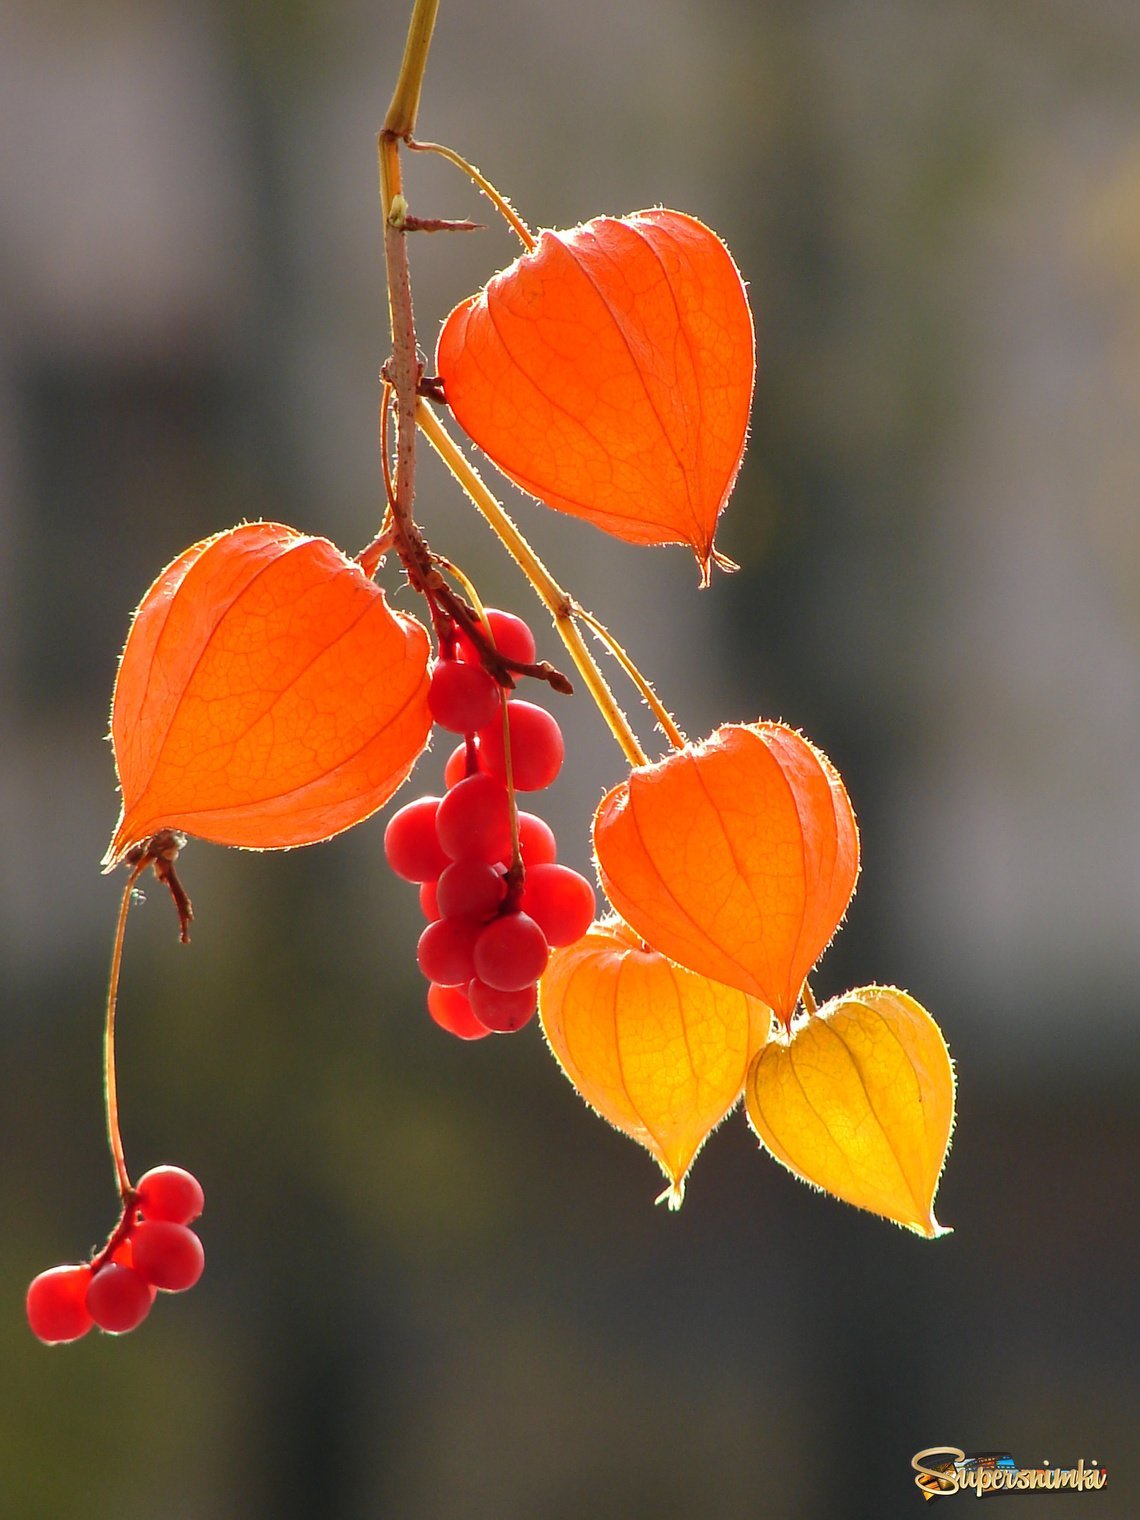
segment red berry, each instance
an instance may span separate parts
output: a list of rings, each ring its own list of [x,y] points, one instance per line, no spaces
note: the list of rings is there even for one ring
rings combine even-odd
[[[494,864],[510,853],[511,844],[509,801],[507,791],[502,782],[488,775],[479,774],[464,779],[449,791],[439,806],[436,822],[439,843],[447,856],[454,860],[472,858]]]
[[[554,862],[557,854],[557,846],[554,833],[545,820],[530,812],[520,811],[518,817],[520,848],[524,865],[528,871],[533,867]]]
[[[417,959],[423,973],[430,981],[445,986],[465,985],[475,973],[473,953],[475,942],[483,926],[476,920],[442,918],[427,926],[421,935],[417,947]]]
[[[48,1344],[58,1344],[77,1340],[90,1330],[93,1322],[86,1306],[86,1294],[92,1278],[91,1267],[87,1264],[57,1266],[38,1275],[29,1286],[26,1299],[27,1318],[31,1329],[40,1340]]]
[[[493,641],[498,652],[508,659],[525,664],[534,663],[536,656],[536,646],[533,634],[528,625],[520,618],[509,612],[494,608],[487,608],[486,613]],[[458,642],[459,659],[466,661],[478,661],[480,657],[474,647],[464,636],[460,635]]]
[[[438,905],[435,882],[427,882],[420,885],[419,892],[419,901],[422,913],[428,922],[433,922],[441,916]]]
[[[495,866],[479,860],[463,859],[454,862],[441,874],[437,886],[437,902],[441,916],[448,918],[490,919],[498,910],[506,891],[504,878]]]
[[[132,1239],[128,1236],[121,1240],[112,1253],[110,1259],[111,1263],[123,1267],[134,1267]],[[153,1284],[148,1284],[148,1288],[152,1301],[158,1291]]]
[[[593,923],[596,910],[595,892],[589,881],[568,867],[554,863],[526,868],[520,907],[536,921],[552,946],[568,946],[580,939]]]
[[[508,706],[513,781],[516,789],[522,791],[539,790],[549,785],[559,773],[564,755],[564,743],[558,723],[548,711],[529,702],[515,701]],[[494,722],[479,733],[481,763],[491,775],[505,781],[506,774],[502,723]]]
[[[129,1266],[111,1263],[103,1266],[92,1278],[86,1296],[86,1307],[96,1325],[108,1333],[121,1334],[131,1331],[147,1317],[155,1296],[155,1289],[137,1270]]]
[[[434,666],[429,687],[428,704],[434,720],[443,728],[462,734],[473,732],[491,723],[500,710],[500,687],[491,675],[480,665],[462,663],[456,660],[442,660]]]
[[[198,1236],[186,1226],[166,1221],[143,1221],[132,1233],[133,1270],[157,1288],[175,1292],[187,1290],[198,1281],[204,1268],[204,1251]]]
[[[479,770],[478,759],[478,747],[473,738],[472,743],[474,748],[476,762],[473,768],[468,767],[468,745],[466,741],[457,746],[447,760],[444,772],[444,787],[449,790],[470,774],[477,774]]]
[[[537,986],[533,984],[514,991],[505,991],[491,987],[477,979],[472,981],[467,990],[470,1003],[477,1019],[491,1032],[508,1033],[520,1029],[532,1018],[537,1006]]]
[[[439,1026],[448,1032],[464,1040],[475,1040],[487,1036],[491,1031],[475,1017],[468,999],[463,990],[458,987],[447,987],[432,983],[428,991],[427,1004],[430,1015]]]
[[[535,982],[545,969],[548,957],[548,943],[539,925],[525,913],[517,912],[503,915],[485,926],[475,942],[474,955],[475,976],[489,987],[502,991],[518,991]]]
[[[162,1166],[148,1171],[137,1183],[138,1207],[147,1219],[164,1220],[179,1224],[187,1224],[200,1215],[204,1206],[204,1194],[201,1185],[193,1175],[183,1169],[172,1166]]]
[[[403,879],[419,883],[435,880],[449,860],[440,847],[436,832],[436,820],[440,799],[433,796],[424,796],[404,806],[389,820],[385,832],[384,845],[386,857],[392,870]]]

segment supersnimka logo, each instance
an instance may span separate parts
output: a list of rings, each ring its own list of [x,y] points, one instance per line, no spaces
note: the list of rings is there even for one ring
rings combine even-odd
[[[959,1448],[935,1447],[918,1452],[910,1462],[916,1473],[915,1483],[927,1501],[932,1501],[962,1492],[972,1492],[976,1498],[1006,1492],[1051,1491],[1092,1491],[1105,1488],[1108,1470],[1097,1465],[1096,1458],[1086,1464],[1082,1457],[1073,1467],[1052,1466],[1045,1460],[1040,1467],[1019,1468],[1010,1454],[1002,1452],[983,1452],[968,1454]]]

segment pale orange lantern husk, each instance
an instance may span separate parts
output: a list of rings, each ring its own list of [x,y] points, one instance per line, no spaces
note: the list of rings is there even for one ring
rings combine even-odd
[[[738,988],[770,1005],[786,1026],[795,1011],[804,980],[829,943],[848,906],[858,875],[859,845],[853,810],[842,782],[827,758],[796,731],[775,722],[724,726],[705,741],[673,752],[660,762],[638,768],[600,803],[594,822],[594,846],[602,885],[615,910],[654,947],[691,970]]]
[[[359,822],[383,805],[406,778],[428,739],[428,637],[419,621],[391,610],[382,592],[335,545],[280,524],[260,522],[242,525],[190,547],[160,574],[136,612],[119,667],[112,706],[111,734],[122,795],[122,813],[104,862],[110,868],[132,847],[165,827],[218,843],[260,849],[286,848],[323,840]]]
[[[626,541],[639,544],[684,543],[693,548],[707,582],[717,521],[735,482],[745,445],[755,372],[755,339],[752,319],[741,275],[720,239],[699,221],[682,213],[660,209],[594,220],[567,231],[543,231],[534,247],[448,316],[441,331],[436,362],[450,407],[459,424],[507,476],[548,506],[584,519]]]
[[[539,1010],[546,1037],[562,1069],[584,1100],[613,1125],[643,1146],[657,1161],[670,1184],[661,1196],[674,1209],[682,1203],[686,1176],[704,1140],[738,1102],[750,1061],[769,1034],[771,1011],[754,998],[681,968],[647,946],[624,924],[611,920],[597,924],[574,946],[554,951],[539,988]]]
[[[749,1120],[767,1150],[795,1175],[845,1201],[896,1222],[930,1239],[949,1232],[934,1217],[934,1200],[950,1142],[954,1118],[955,1087],[953,1069],[945,1042],[933,1018],[911,996],[895,988],[874,986],[854,990],[832,1000],[788,1033],[781,1032],[758,1054],[748,1074],[745,1103]]]

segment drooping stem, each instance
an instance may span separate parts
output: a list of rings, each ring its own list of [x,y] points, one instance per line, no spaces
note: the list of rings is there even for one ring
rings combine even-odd
[[[527,251],[533,250],[536,245],[536,239],[509,201],[476,167],[454,150],[442,144],[432,142],[409,140],[406,146],[415,151],[431,152],[446,159],[460,169],[490,200],[518,237]]]
[[[554,620],[557,631],[612,733],[632,765],[646,765],[647,757],[574,622],[575,606],[448,434],[428,404],[421,397],[416,414],[420,429],[448,469],[488,522],[525,575]]]
[[[124,859],[131,868],[121,900],[115,931],[109,977],[103,1039],[103,1075],[107,1133],[119,1192],[125,1211],[133,1200],[134,1191],[126,1165],[119,1118],[115,1045],[115,1024],[126,923],[135,886],[144,872],[151,867],[157,880],[169,890],[178,916],[180,939],[183,944],[189,943],[189,926],[194,916],[191,902],[178,876],[176,865],[180,850],[186,843],[185,836],[173,830],[163,829],[132,847]]]
[[[126,1164],[119,1120],[115,1050],[115,1022],[126,922],[136,883],[149,864],[151,859],[145,855],[132,868],[123,892],[115,933],[109,978],[103,1045],[103,1065],[105,1108],[108,1138],[120,1197],[125,1200],[133,1190]]]

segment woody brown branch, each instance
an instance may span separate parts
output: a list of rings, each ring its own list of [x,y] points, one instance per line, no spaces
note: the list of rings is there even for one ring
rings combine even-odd
[[[476,613],[445,581],[414,517],[417,427],[416,408],[424,375],[418,355],[406,238],[408,212],[400,187],[399,134],[382,130],[378,144],[382,174],[390,194],[384,231],[393,349],[382,373],[395,394],[396,438],[396,465],[389,502],[392,514],[393,543],[413,589],[427,597],[440,643],[447,639],[446,617],[459,627],[478,651],[483,664],[500,684],[510,689],[516,674],[544,680],[555,690],[565,694],[573,690],[570,681],[546,661],[528,665],[503,658],[490,642]]]

